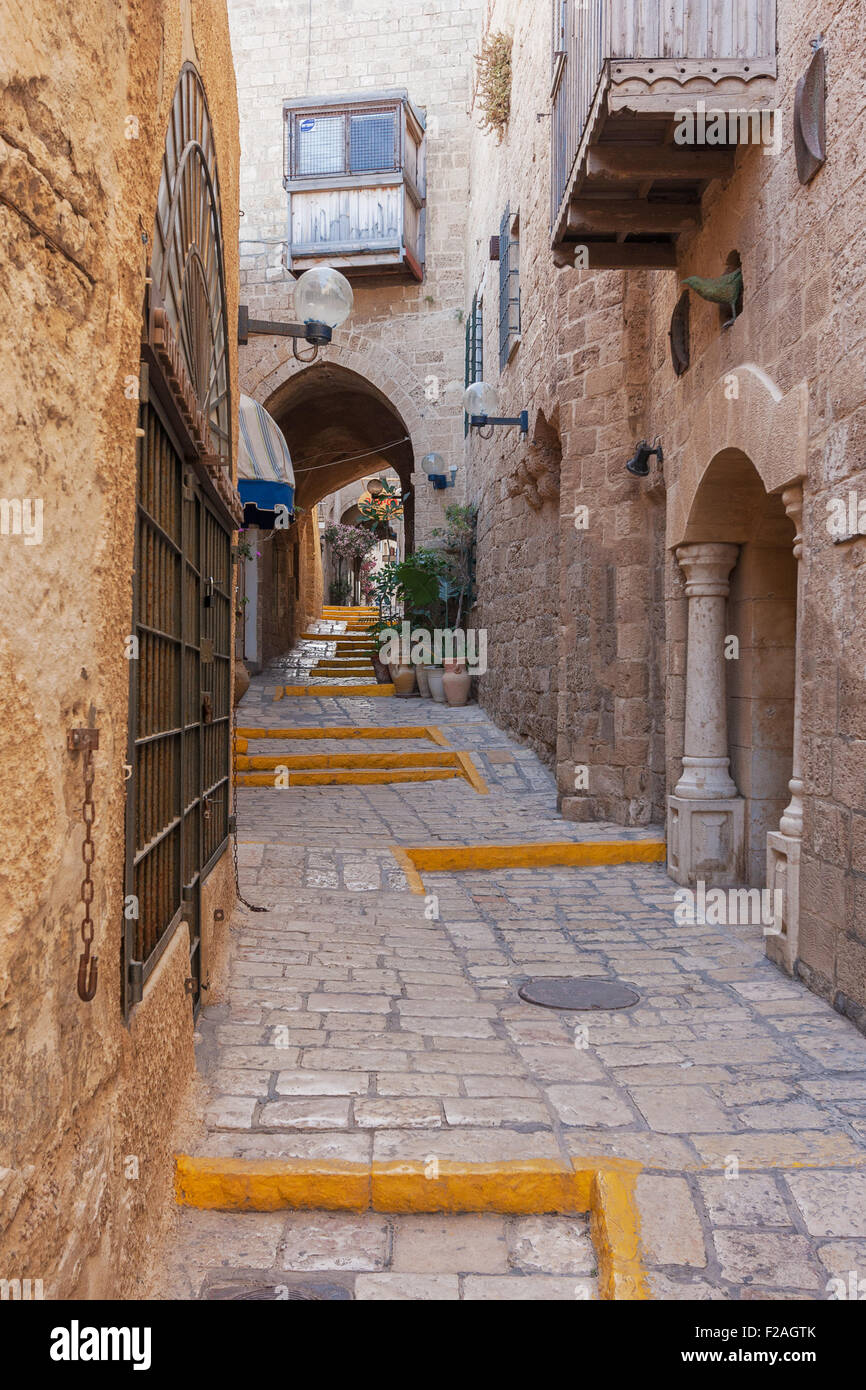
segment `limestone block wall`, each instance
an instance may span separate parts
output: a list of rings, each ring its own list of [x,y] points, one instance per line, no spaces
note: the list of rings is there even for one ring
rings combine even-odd
[[[556,768],[562,809],[568,817],[642,823],[663,819],[663,706],[659,676],[663,635],[660,549],[664,510],[656,493],[646,494],[623,469],[642,427],[647,316],[643,277],[555,268],[549,245],[550,29],[533,4],[496,0],[485,19],[485,32],[513,34],[511,115],[501,142],[479,130],[479,108],[473,110],[470,219],[467,231],[466,312],[476,291],[483,295],[484,378],[498,386],[502,414],[529,409],[530,433],[526,441],[514,430],[497,430],[488,442],[471,432],[466,445],[468,497],[479,505],[477,624],[488,629],[489,673],[479,682],[480,698],[500,722],[521,735]],[[499,264],[489,261],[489,238],[497,233],[505,206],[519,215],[520,342],[499,372]]]
[[[424,282],[354,282],[355,311],[320,356],[364,375],[388,399],[409,431],[416,460],[432,450],[458,462],[462,453],[463,293],[463,232],[467,202],[468,122],[471,58],[481,0],[438,0],[434,8],[423,0],[340,0],[325,7],[310,7],[305,0],[229,1],[238,82],[243,158],[241,197],[241,296],[257,317],[291,318],[293,278],[282,264],[287,228],[287,202],[283,186],[283,100],[294,96],[351,95],[401,86],[427,115],[426,265]],[[302,370],[285,340],[254,338],[241,352],[242,387],[266,405],[290,375]],[[417,474],[416,542],[422,543],[442,520],[441,494],[434,495],[423,474]]]
[[[42,541],[30,545],[21,534],[0,534],[0,793],[4,820],[0,899],[0,1270],[5,1278],[42,1278],[46,1297],[132,1297],[170,1199],[172,1125],[193,1070],[192,1017],[183,982],[189,971],[186,929],[177,932],[126,1027],[121,1016],[119,953],[123,903],[124,797],[129,668],[123,649],[130,629],[135,496],[136,402],[124,391],[127,376],[137,377],[145,270],[170,106],[183,58],[195,60],[204,78],[217,142],[225,232],[230,319],[236,312],[237,115],[225,10],[220,4],[151,3],[144,9],[113,0],[77,5],[74,25],[60,25],[53,9],[1,4],[0,297],[4,322],[15,326],[0,341],[0,426],[4,440],[3,497],[42,501]],[[82,1003],[75,992],[81,915],[83,783],[81,757],[66,751],[67,729],[92,722],[101,732],[95,760],[94,905],[100,983],[93,1002]],[[213,904],[234,901],[217,868],[209,893]],[[220,944],[207,935],[211,964],[218,966]],[[137,138],[127,138],[129,115],[138,121]],[[232,348],[232,390],[236,393],[236,354]]]
[[[858,134],[866,101],[860,76],[866,31],[861,7],[814,1],[801,5],[779,0],[778,17],[780,142],[778,152],[742,148],[732,180],[712,187],[705,199],[704,226],[684,247],[678,274],[649,272],[649,428],[664,437],[667,488],[679,495],[672,515],[683,517],[695,484],[680,477],[685,452],[706,459],[749,433],[748,413],[755,410],[754,393],[742,386],[742,409],[733,401],[724,428],[711,428],[703,404],[728,376],[746,382],[743,364],[756,364],[779,397],[751,451],[752,460],[776,491],[794,472],[804,473],[802,650],[803,734],[806,791],[799,935],[800,970],[813,986],[862,1022],[866,996],[866,645],[864,573],[866,536],[837,541],[828,529],[828,503],[866,498],[866,264],[862,215],[866,154]],[[734,249],[741,256],[745,286],[744,313],[732,329],[721,331],[717,306],[691,297],[691,368],[678,380],[671,367],[667,334],[682,275],[718,275]],[[827,162],[806,188],[798,183],[792,142],[794,90],[811,57],[810,39],[824,34],[827,65]],[[682,745],[683,611],[676,597],[668,613],[668,780],[677,780]],[[783,699],[794,692],[791,674],[779,708],[769,692],[756,712],[765,725],[788,728]],[[779,629],[748,638],[763,666],[773,660]],[[783,429],[771,421],[800,392],[805,406]],[[766,598],[775,603],[791,580],[781,576]],[[680,592],[680,578],[671,559],[668,583],[672,596]],[[756,758],[749,747],[752,771],[770,773],[768,758]],[[743,678],[742,671],[729,671],[729,692]]]

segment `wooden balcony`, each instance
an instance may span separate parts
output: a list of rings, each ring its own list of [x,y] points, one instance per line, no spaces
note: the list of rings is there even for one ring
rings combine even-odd
[[[289,198],[289,268],[299,272],[318,265],[331,265],[350,278],[376,276],[422,280],[424,263],[425,179],[424,119],[401,89],[350,98],[297,99],[285,102],[285,186]]]
[[[768,113],[775,104],[775,0],[560,0],[554,43],[551,128],[552,244],[557,265],[573,265],[577,247],[586,247],[577,263],[599,268],[675,266],[677,237],[700,224],[702,195],[711,181],[730,175],[738,142],[770,130]],[[691,141],[685,118],[694,117]],[[725,113],[723,126],[715,113]]]

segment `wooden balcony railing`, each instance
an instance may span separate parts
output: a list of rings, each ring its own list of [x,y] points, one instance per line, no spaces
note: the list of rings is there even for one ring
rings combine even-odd
[[[425,161],[424,120],[403,91],[391,91],[350,98],[300,99],[285,102],[285,185],[289,198],[289,267],[299,270],[322,264],[332,265],[351,277],[399,273],[422,280],[424,260]]]
[[[719,148],[705,150],[707,177],[701,177],[700,150],[674,144],[671,127],[678,113],[695,109],[701,99],[708,108],[726,110],[773,106],[775,74],[775,0],[556,0],[552,86],[551,153],[551,220],[553,245],[567,262],[570,244],[582,230],[589,245],[614,242],[636,246],[635,236],[669,247],[678,227],[638,229],[641,223],[632,211],[629,231],[614,218],[606,228],[596,213],[586,225],[572,206],[577,194],[621,204],[631,198],[670,203],[679,183],[686,202],[697,201],[710,178],[719,176]],[[617,177],[605,184],[601,162],[591,173],[588,158],[592,149],[613,157]],[[670,250],[640,262],[636,252],[620,253],[620,262],[630,264],[672,263]],[[598,253],[597,263],[615,263],[616,253]],[[665,198],[652,184],[664,186]]]

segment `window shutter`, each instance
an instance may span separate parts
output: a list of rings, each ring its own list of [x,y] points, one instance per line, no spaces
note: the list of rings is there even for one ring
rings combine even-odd
[[[499,327],[500,369],[504,367],[508,359],[509,345],[509,306],[510,276],[509,272],[510,260],[510,208],[507,204],[501,220],[499,237],[500,245],[499,268]]]

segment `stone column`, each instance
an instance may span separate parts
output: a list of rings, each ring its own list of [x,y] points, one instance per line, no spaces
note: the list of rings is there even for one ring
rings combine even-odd
[[[803,495],[802,483],[798,482],[781,492],[785,509],[795,528],[793,551],[797,565],[792,774],[789,784],[791,798],[781,817],[779,830],[767,835],[767,887],[773,894],[774,931],[766,936],[766,954],[793,975],[798,951],[799,892],[799,874],[803,821],[802,730],[802,686],[801,673],[803,605],[802,530]]]
[[[685,573],[688,621],[683,772],[669,801],[668,832],[668,869],[673,879],[683,884],[729,885],[742,881],[744,866],[744,803],[730,774],[727,731],[725,637],[726,600],[729,592],[729,578],[740,551],[735,543],[700,543],[679,546],[675,557]]]

